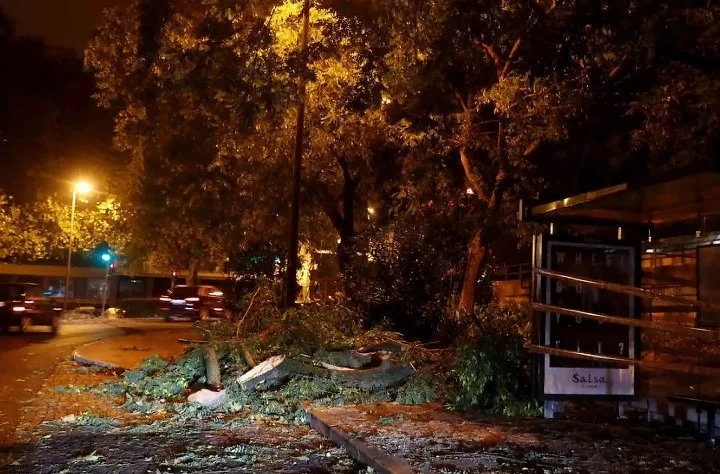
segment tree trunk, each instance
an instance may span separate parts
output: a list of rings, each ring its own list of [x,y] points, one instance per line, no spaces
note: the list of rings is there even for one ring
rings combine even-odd
[[[274,356],[261,363],[238,378],[238,382],[243,389],[248,391],[263,390],[280,386],[288,380],[297,375],[326,378],[330,378],[344,386],[359,388],[365,390],[373,390],[382,389],[403,383],[416,372],[410,363],[397,363],[389,359],[383,359],[377,367],[366,369],[331,369],[319,367],[291,359],[284,356]]]
[[[192,286],[196,286],[198,283],[198,270],[197,263],[191,261],[189,270],[188,275],[187,285]]]
[[[221,376],[218,357],[214,348],[210,347],[204,347],[204,356],[206,379],[206,384],[209,389],[216,392],[220,391],[221,387]]]
[[[458,310],[462,314],[471,314],[474,309],[475,291],[478,275],[486,253],[486,248],[482,243],[483,231],[481,230],[475,234],[470,242],[467,253],[467,260],[463,283],[461,291]]]

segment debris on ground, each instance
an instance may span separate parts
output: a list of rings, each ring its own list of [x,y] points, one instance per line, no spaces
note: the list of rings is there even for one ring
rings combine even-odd
[[[366,390],[381,389],[400,384],[408,379],[415,371],[410,364],[398,364],[386,358],[381,359],[378,366],[366,369],[357,369],[327,365],[319,367],[302,362],[290,359],[285,356],[275,356],[261,363],[251,370],[238,378],[238,382],[245,390],[255,390],[260,387],[271,388],[279,385],[297,375],[332,378],[347,386]]]
[[[227,397],[227,394],[225,390],[215,391],[206,389],[203,389],[188,396],[188,403],[195,403],[206,407],[213,408],[224,403]]]
[[[51,464],[75,473],[74,466],[95,466],[98,472],[172,472],[359,472],[359,466],[342,451],[308,428],[308,412],[320,410],[350,419],[344,424],[355,436],[393,455],[405,455],[420,472],[521,472],[596,472],[604,469],[614,450],[642,451],[648,438],[670,447],[673,438],[652,438],[650,429],[640,435],[632,428],[605,426],[605,431],[576,424],[550,423],[528,417],[473,420],[439,409],[444,404],[486,409],[488,414],[532,414],[538,407],[514,396],[526,381],[521,339],[513,338],[510,345],[502,334],[486,331],[476,344],[455,352],[404,341],[401,335],[378,328],[363,333],[350,310],[321,308],[321,317],[305,317],[310,309],[301,307],[282,314],[271,308],[262,316],[235,321],[201,322],[208,337],[202,344],[186,344],[184,355],[174,360],[152,356],[124,374],[62,367],[69,376],[52,378],[42,397],[61,408],[49,423],[36,423],[31,429],[35,444],[29,444],[22,462],[24,472],[44,472],[38,467]],[[717,467],[702,449],[689,442],[687,448],[707,473]],[[651,456],[639,455],[643,467],[669,473]],[[661,458],[670,466],[684,471],[685,455],[675,459]],[[448,391],[448,381],[455,380],[457,394]],[[583,448],[576,461],[568,451]],[[595,459],[595,451],[602,452],[603,459]],[[260,298],[255,305],[264,308]],[[647,449],[657,454],[656,446]]]
[[[410,466],[414,472],[430,473],[449,472],[474,472],[517,473],[522,472],[559,473],[630,472],[665,473],[685,472],[692,473],[720,472],[720,457],[716,450],[694,440],[678,438],[677,434],[657,425],[628,420],[609,423],[584,423],[572,420],[547,420],[536,418],[515,418],[482,416],[472,417],[446,411],[438,403],[411,407],[385,403],[376,405],[317,408],[312,409],[313,425],[325,422],[325,427],[337,431],[352,442],[361,441],[362,447],[377,448],[385,457]]]

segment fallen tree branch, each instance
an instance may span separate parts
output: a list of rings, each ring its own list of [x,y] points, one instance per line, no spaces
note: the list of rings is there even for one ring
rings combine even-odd
[[[389,359],[385,358],[378,367],[364,370],[349,369],[341,370],[334,370],[323,367],[318,367],[281,356],[276,356],[264,361],[256,367],[238,378],[238,382],[244,390],[260,390],[278,386],[294,376],[301,375],[331,378],[336,381],[346,386],[369,390],[388,387],[399,384],[407,380],[416,371],[410,364],[397,364]]]
[[[247,365],[251,368],[255,368],[257,365],[252,355],[248,349],[242,344],[240,344],[240,349],[243,357]]]
[[[211,341],[203,340],[192,340],[179,338],[178,341],[181,344],[189,345],[194,344],[207,344]]]
[[[261,288],[260,285],[252,296],[249,304],[242,318],[238,323],[236,327],[236,333],[235,337],[238,338],[239,336],[239,332],[242,324],[245,320],[247,316],[248,315],[253,303],[256,296],[259,292]]]

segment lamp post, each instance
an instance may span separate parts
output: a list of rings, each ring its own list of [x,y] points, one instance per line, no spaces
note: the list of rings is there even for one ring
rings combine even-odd
[[[71,219],[69,240],[68,249],[67,262],[63,308],[63,312],[67,310],[69,290],[70,286],[71,258],[73,245],[75,210],[78,193],[85,194],[91,191],[91,186],[86,182],[77,182],[73,189],[71,215]]]
[[[102,256],[103,263],[104,261],[106,265],[105,279],[104,284],[102,303],[102,307],[100,317],[104,316],[107,301],[108,285],[109,273],[112,257],[109,253],[104,253]]]

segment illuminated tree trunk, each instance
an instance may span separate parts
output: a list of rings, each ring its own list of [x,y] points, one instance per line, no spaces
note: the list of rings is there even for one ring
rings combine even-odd
[[[479,272],[486,254],[488,244],[496,237],[498,229],[500,209],[505,193],[510,181],[507,171],[508,167],[504,144],[504,125],[502,119],[498,119],[497,149],[499,168],[494,181],[491,194],[486,194],[481,186],[482,180],[481,176],[473,170],[467,155],[467,150],[463,147],[460,151],[461,161],[468,180],[475,194],[481,199],[487,203],[485,218],[480,228],[473,236],[468,246],[466,268],[458,306],[459,313],[467,315],[473,312],[475,300],[475,292]],[[468,137],[464,133],[464,138]]]
[[[473,236],[468,247],[465,273],[459,301],[459,310],[461,314],[468,314],[472,313],[474,306],[475,294],[475,290],[480,269],[486,254],[486,248],[482,243],[483,234],[482,229]]]
[[[343,174],[343,188],[341,197],[332,196],[328,190],[324,191],[323,205],[325,213],[340,237],[336,250],[339,269],[345,283],[344,288],[346,297],[352,300],[352,289],[348,282],[352,279],[349,275],[351,268],[351,261],[355,252],[356,240],[354,213],[355,198],[360,179],[352,177],[346,158],[342,156],[337,159]],[[341,210],[337,209],[340,202]]]

